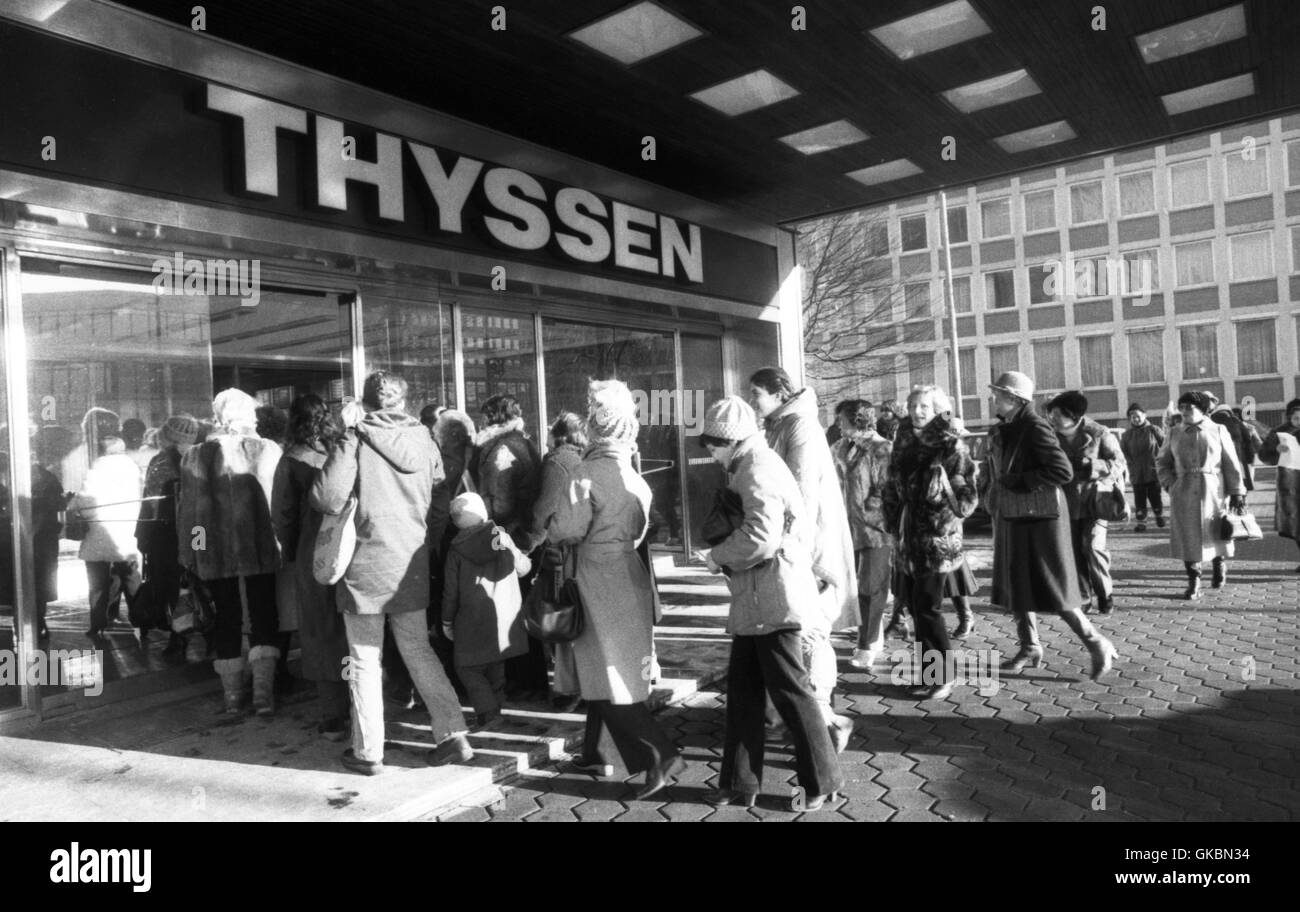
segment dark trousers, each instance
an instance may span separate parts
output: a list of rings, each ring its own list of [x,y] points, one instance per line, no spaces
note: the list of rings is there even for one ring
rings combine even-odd
[[[465,688],[471,705],[476,713],[493,713],[499,711],[505,699],[505,661],[499,661],[473,666],[460,666],[457,670]]]
[[[113,562],[85,561],[89,590],[89,606],[90,630],[102,631],[119,616],[121,599],[126,582],[136,572],[137,562],[133,560]]]
[[[242,652],[243,607],[240,596],[240,576],[207,581],[216,612],[214,635],[218,659],[240,658]],[[279,647],[279,631],[274,572],[243,577],[251,625],[250,646]]]
[[[719,787],[753,795],[761,790],[765,745],[764,718],[766,696],[770,699],[789,730],[794,749],[799,783],[807,796],[825,795],[838,790],[843,782],[831,736],[812,691],[808,673],[804,666],[798,630],[783,630],[761,636],[733,636],[728,670],[725,739]]]
[[[1090,603],[1094,596],[1102,599],[1109,598],[1114,590],[1110,574],[1111,559],[1107,547],[1108,521],[1091,518],[1071,519],[1071,533],[1077,577],[1081,594]]]
[[[917,637],[922,646],[922,679],[927,685],[932,678],[938,684],[946,681],[947,660],[951,645],[942,612],[946,574],[928,573],[920,576],[902,575],[901,584],[905,591],[905,598],[914,619]],[[941,666],[936,677],[935,672],[925,673],[926,666],[935,661]]]
[[[505,667],[506,688],[508,692],[521,695],[530,692],[545,697],[549,688],[549,663],[544,644],[529,636],[528,641],[528,652],[506,660]],[[519,581],[522,598],[526,598],[536,579],[538,573],[534,572]],[[537,548],[530,555],[534,568],[540,568],[542,548]]]
[[[1155,517],[1160,517],[1162,513],[1161,488],[1157,480],[1145,483],[1133,485],[1135,508],[1135,519],[1140,522],[1146,519],[1148,502]]]
[[[591,760],[599,759],[599,744],[602,728],[607,729],[629,773],[638,773],[659,765],[680,752],[655,720],[644,702],[631,704],[614,704],[606,700],[589,700],[587,705],[586,728],[584,739],[584,758]]]

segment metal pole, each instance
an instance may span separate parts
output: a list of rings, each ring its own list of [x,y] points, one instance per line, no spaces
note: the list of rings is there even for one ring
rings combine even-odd
[[[946,191],[940,190],[941,210],[940,214],[941,232],[945,262],[944,289],[951,342],[952,380],[953,400],[957,418],[964,420],[962,402],[962,391],[958,347],[957,326],[953,288],[951,251],[947,220]]]

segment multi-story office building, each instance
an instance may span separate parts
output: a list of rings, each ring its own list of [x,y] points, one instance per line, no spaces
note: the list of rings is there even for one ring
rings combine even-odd
[[[953,390],[945,277],[950,263],[964,417],[973,428],[992,423],[987,384],[1004,370],[1019,369],[1034,377],[1044,398],[1070,388],[1086,392],[1093,416],[1109,424],[1122,419],[1130,401],[1157,412],[1187,389],[1209,389],[1231,404],[1253,401],[1262,420],[1271,421],[1300,390],[1300,114],[1288,116],[1037,170],[946,193],[948,242],[945,250],[939,193],[857,213],[867,254],[889,258],[880,287],[865,290],[862,313],[873,312],[878,294],[890,295],[903,342],[869,352],[869,358],[892,360],[893,373],[871,360],[859,393],[876,401],[902,394],[915,383],[934,382]]]

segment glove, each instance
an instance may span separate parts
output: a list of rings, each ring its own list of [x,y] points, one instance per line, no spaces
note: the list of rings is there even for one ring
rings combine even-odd
[[[1229,509],[1233,511],[1244,511],[1245,507],[1245,495],[1230,495],[1228,499],[1229,505]]]

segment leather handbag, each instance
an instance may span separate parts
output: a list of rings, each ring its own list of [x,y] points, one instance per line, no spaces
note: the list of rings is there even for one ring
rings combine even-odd
[[[1112,487],[1095,489],[1092,494],[1092,512],[1096,519],[1112,522],[1126,522],[1130,518],[1128,505],[1124,490],[1121,486],[1116,485]]]
[[[544,643],[566,643],[577,639],[585,629],[584,608],[576,579],[564,577],[563,567],[558,565],[541,573],[525,599],[522,613],[527,634]]]
[[[711,547],[717,545],[730,536],[733,531],[743,525],[744,515],[743,504],[740,495],[726,487],[716,490],[713,503],[702,525],[701,536]]]
[[[1263,538],[1263,533],[1255,517],[1243,509],[1236,512],[1226,512],[1219,520],[1218,529],[1220,540],[1227,542],[1245,540],[1259,540]]]

